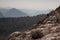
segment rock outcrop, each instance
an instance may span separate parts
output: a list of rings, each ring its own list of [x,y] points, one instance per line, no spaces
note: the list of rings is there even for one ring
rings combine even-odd
[[[38,26],[33,27],[33,29],[23,32],[15,32],[11,34],[10,35],[8,38],[8,40],[60,40],[60,6],[55,10],[53,11],[48,14],[47,15],[47,16],[44,21],[41,22],[43,23],[37,24],[36,25]]]

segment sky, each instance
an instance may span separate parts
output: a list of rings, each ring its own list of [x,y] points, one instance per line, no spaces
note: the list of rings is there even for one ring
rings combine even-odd
[[[57,8],[60,4],[60,0],[0,0],[0,8],[11,8],[24,9],[53,9]]]

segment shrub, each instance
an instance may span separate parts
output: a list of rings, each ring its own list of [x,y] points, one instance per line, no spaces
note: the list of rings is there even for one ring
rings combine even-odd
[[[38,29],[37,31],[33,31],[31,35],[32,39],[38,39],[43,37],[44,36],[43,33],[41,33]]]

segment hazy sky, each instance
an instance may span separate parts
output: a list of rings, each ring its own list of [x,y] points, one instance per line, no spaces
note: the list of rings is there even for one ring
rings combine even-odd
[[[60,0],[0,0],[0,7],[3,8],[9,8],[9,7],[13,8],[26,9],[54,9],[60,5]]]

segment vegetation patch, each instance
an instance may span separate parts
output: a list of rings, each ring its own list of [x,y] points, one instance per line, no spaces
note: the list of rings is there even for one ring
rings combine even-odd
[[[44,36],[43,33],[42,33],[39,31],[35,31],[34,33],[33,31],[31,37],[32,35],[32,39],[38,39],[43,37]]]

